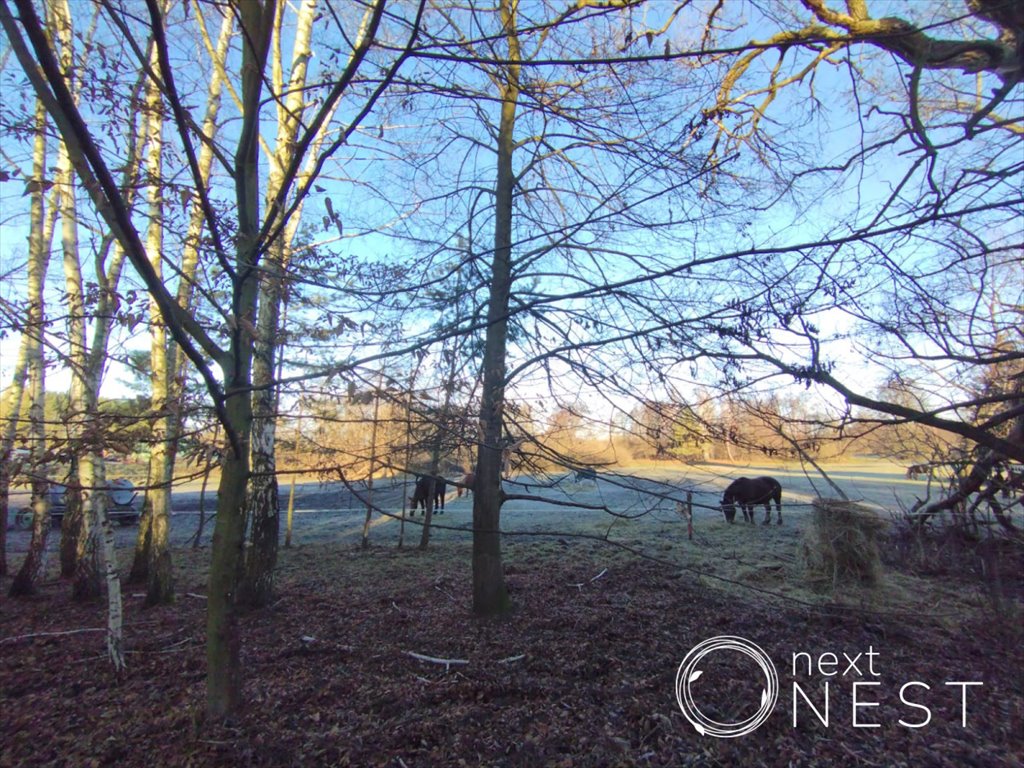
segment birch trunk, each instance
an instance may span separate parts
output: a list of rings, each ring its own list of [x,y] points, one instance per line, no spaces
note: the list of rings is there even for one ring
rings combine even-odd
[[[107,484],[104,461],[95,451],[86,451],[79,460],[79,471],[82,487],[83,508],[86,513],[90,540],[86,558],[93,561],[92,570],[102,576],[107,592],[107,620],[106,643],[109,658],[117,673],[126,668],[123,637],[123,609],[120,580],[116,555],[114,533],[107,506]]]
[[[169,390],[170,374],[166,323],[156,299],[150,299],[150,371],[152,427],[149,468],[143,517],[147,518],[148,553],[146,559],[147,591],[144,603],[148,606],[172,603],[174,594],[169,537],[174,450],[171,428],[173,406]],[[163,175],[163,124],[160,88],[150,79],[146,83],[147,146],[146,167],[148,179],[147,197],[149,210],[146,248],[154,273],[158,279],[162,278],[164,202],[162,181]],[[154,48],[149,63],[155,72],[159,72],[159,61]]]
[[[275,449],[278,390],[274,382],[278,354],[280,314],[284,293],[284,275],[290,259],[292,243],[301,214],[301,207],[289,221],[274,220],[278,234],[267,250],[258,302],[259,306],[253,365],[253,390],[252,473],[246,511],[251,546],[247,550],[243,578],[240,588],[240,601],[251,607],[265,606],[272,599],[280,526],[280,513]],[[278,6],[275,18],[272,60],[272,82],[276,93],[284,95],[278,103],[278,133],[275,152],[270,156],[266,197],[268,208],[281,191],[287,167],[295,161],[296,139],[302,127],[302,117],[306,109],[305,86],[316,0],[304,0],[298,10],[289,80],[284,82],[282,53],[283,5]],[[310,150],[310,157],[316,157],[316,148]]]
[[[180,406],[184,395],[187,360],[182,349],[176,346],[165,355],[166,367],[164,402],[167,406],[167,418],[162,422],[166,436],[157,454],[151,454],[149,489],[154,488],[161,480],[167,484],[166,498],[160,499],[160,492],[148,493],[139,528],[129,580],[138,583],[147,582],[147,605],[166,603],[173,599],[173,587],[169,547],[159,545],[169,535],[169,515],[171,508],[170,484],[176,458],[175,446],[182,433],[184,416]],[[202,143],[198,160],[201,182],[208,186],[214,154],[210,143],[216,135],[224,81],[224,65],[234,28],[234,15],[225,13],[215,48],[208,46],[213,60],[203,132],[211,141]],[[199,261],[199,245],[206,219],[197,195],[191,203],[189,224],[184,243],[176,298],[178,305],[188,310],[192,307],[196,274]],[[154,158],[150,152],[150,168],[161,166],[158,158]],[[149,92],[146,99],[159,101],[159,93]],[[151,241],[158,241],[152,227],[148,234]],[[157,345],[155,336],[151,345]]]
[[[90,384],[89,359],[86,340],[84,286],[79,252],[77,207],[74,193],[72,168],[67,149],[61,144],[59,148],[56,179],[59,192],[59,213],[61,220],[63,266],[65,281],[65,304],[67,313],[68,363],[72,373],[67,419],[72,461],[72,471],[68,482],[67,507],[62,521],[60,554],[62,577],[73,578],[72,592],[74,600],[85,601],[101,596],[102,586],[95,558],[95,543],[92,536],[92,502],[96,494],[91,491],[91,480],[82,476],[82,464],[86,454],[95,454],[97,447],[88,443],[98,437],[96,430],[90,428],[96,409],[97,386]]]
[[[10,488],[12,480],[12,469],[15,465],[13,457],[13,447],[22,410],[27,378],[31,335],[26,332],[21,335],[16,361],[11,384],[5,392],[1,402],[2,435],[0,433],[0,577],[7,575],[6,541],[9,513]]]
[[[97,533],[111,529],[106,508],[107,491],[102,453],[102,431],[99,426],[98,402],[112,315],[98,311],[92,354],[86,342],[86,303],[78,239],[78,217],[71,157],[63,141],[59,148],[55,180],[62,228],[62,248],[65,283],[65,300],[68,317],[68,355],[72,376],[69,401],[69,433],[74,471],[70,484],[69,502],[62,524],[61,561],[63,576],[74,576],[73,595],[78,601],[100,596],[105,578],[108,595],[108,646],[115,669],[124,667],[121,634],[122,607],[116,560],[111,537],[105,536],[102,548]],[[50,22],[54,36],[60,44],[62,66],[73,72],[73,37],[71,10],[65,0],[53,0],[50,5]],[[116,252],[110,267],[113,285],[104,272],[102,260],[97,264],[96,279],[101,288],[100,310],[109,308],[111,292],[115,293],[122,259]],[[108,238],[99,252],[105,254],[112,241]]]
[[[28,552],[10,587],[10,597],[34,594],[37,582],[43,567],[46,539],[50,527],[48,495],[48,482],[44,474],[45,434],[44,412],[45,374],[42,339],[45,321],[43,288],[49,257],[49,241],[53,231],[46,224],[44,195],[46,167],[46,112],[41,102],[37,102],[36,117],[37,130],[33,153],[33,174],[31,188],[27,297],[28,309],[24,333],[30,339],[27,357],[27,377],[29,384],[28,416],[30,459],[32,465],[31,502],[33,511],[32,534]]]
[[[71,158],[62,141],[58,146],[54,183],[55,212],[60,216],[67,327],[67,366],[72,373],[67,412],[64,419],[71,456],[71,470],[67,481],[66,508],[61,527],[62,531],[60,549],[61,577],[74,579],[73,593],[74,599],[90,599],[99,595],[100,587],[97,578],[91,578],[83,561],[88,540],[88,525],[83,511],[82,485],[79,475],[78,459],[83,451],[83,437],[86,433],[83,376],[87,364],[85,338],[85,304],[78,243],[78,220]],[[58,46],[61,65],[65,72],[74,73],[72,50],[72,22],[67,4],[60,0],[52,0],[47,4],[50,33]],[[78,83],[69,77],[69,89],[73,97],[77,98]]]
[[[45,425],[44,418],[45,370],[42,358],[42,348],[39,344],[29,362],[29,441],[33,471],[31,484],[32,534],[29,549],[20,569],[13,579],[9,593],[11,597],[34,595],[45,564],[45,547],[50,526],[49,481],[42,475],[45,450]]]

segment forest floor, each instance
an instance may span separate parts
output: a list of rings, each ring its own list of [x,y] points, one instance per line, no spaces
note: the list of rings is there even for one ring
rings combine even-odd
[[[956,569],[909,570],[887,565],[880,586],[828,594],[809,588],[798,564],[805,518],[789,510],[784,526],[728,526],[710,511],[697,517],[693,541],[673,511],[609,525],[562,516],[559,530],[602,536],[606,541],[542,532],[526,506],[510,512],[503,556],[513,610],[504,620],[478,620],[471,614],[471,542],[463,529],[468,501],[452,503],[427,551],[393,545],[394,522],[374,531],[367,550],[325,525],[280,554],[274,604],[241,617],[245,709],[227,724],[205,721],[205,600],[209,547],[176,546],[177,603],[143,610],[141,588],[128,585],[125,592],[126,673],[115,675],[104,654],[104,605],[72,603],[67,585],[49,576],[36,597],[26,600],[0,599],[0,766],[80,766],[477,766],[1024,766],[1024,669],[1019,651],[1024,637],[1019,596],[993,595]],[[734,739],[698,734],[676,700],[677,671],[690,649],[718,635],[743,638],[763,648],[778,677],[775,711],[755,732]],[[755,715],[769,681],[754,660],[733,649],[707,655],[685,686],[704,715],[727,725]]]

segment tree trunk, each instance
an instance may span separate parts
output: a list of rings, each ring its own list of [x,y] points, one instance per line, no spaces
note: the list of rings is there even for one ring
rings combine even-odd
[[[107,602],[108,606],[106,635],[108,655],[116,671],[121,672],[126,666],[124,652],[122,625],[123,615],[121,589],[116,553],[113,527],[109,516],[106,491],[97,491],[87,507],[91,512],[91,522],[98,540],[99,566],[103,575],[107,591]],[[83,476],[91,478],[93,488],[105,488],[107,484],[103,459],[96,454],[87,454],[83,463],[85,470]]]
[[[234,319],[228,352],[222,363],[225,386],[222,417],[227,448],[223,462],[211,558],[207,610],[207,714],[217,720],[236,714],[242,704],[242,673],[236,596],[243,562],[246,492],[250,477],[252,414],[251,388],[258,279],[260,216],[259,203],[258,133],[261,96],[271,34],[273,5],[252,0],[237,7],[237,15],[244,41],[242,48],[242,121],[235,158],[235,198],[238,220],[236,272],[232,282],[232,304]]]
[[[3,424],[3,431],[0,437],[0,576],[6,576],[8,572],[6,552],[6,541],[9,513],[10,488],[12,480],[12,468],[15,464],[13,457],[13,448],[20,416],[22,411],[28,367],[31,333],[25,332],[21,336],[17,358],[11,384],[3,394],[3,398],[6,409]]]
[[[45,428],[44,415],[45,373],[42,342],[45,322],[43,287],[49,259],[49,241],[53,230],[46,225],[44,196],[46,165],[46,113],[41,102],[37,102],[36,119],[37,130],[33,154],[33,186],[30,215],[27,299],[28,306],[25,333],[30,339],[27,362],[30,461],[32,466],[32,535],[28,552],[11,585],[9,594],[13,597],[33,594],[42,568],[47,535],[50,527],[48,495],[48,482],[45,476]]]
[[[506,81],[501,87],[502,104],[498,137],[497,178],[495,196],[495,242],[488,305],[488,323],[485,342],[481,412],[481,440],[478,450],[477,471],[473,505],[473,611],[479,615],[497,615],[508,611],[510,606],[501,559],[500,511],[503,500],[501,480],[503,424],[509,303],[512,285],[512,223],[515,180],[512,161],[515,144],[514,134],[519,86],[519,44],[516,30],[515,0],[502,0],[500,6],[509,49],[509,63],[505,69]]]
[[[32,534],[29,549],[21,567],[12,582],[9,593],[11,597],[35,595],[37,583],[42,572],[46,542],[50,527],[49,482],[41,475],[43,464],[42,458],[45,450],[45,424],[43,415],[44,401],[44,369],[42,361],[42,350],[40,345],[34,360],[30,362],[30,390],[29,425],[31,452],[34,470],[31,501],[33,511]]]
[[[265,606],[272,600],[274,570],[276,566],[280,525],[279,486],[276,471],[276,433],[277,389],[275,379],[282,287],[282,270],[285,246],[280,239],[272,245],[265,261],[265,273],[261,282],[257,327],[252,370],[252,472],[246,504],[245,517],[250,529],[249,533],[250,547],[246,550],[242,581],[238,590],[241,604],[254,608]]]
[[[274,220],[278,233],[267,249],[261,284],[253,365],[252,475],[246,511],[251,546],[246,553],[243,579],[240,589],[240,600],[251,608],[267,605],[273,597],[273,573],[276,566],[280,524],[279,486],[276,474],[276,426],[278,390],[274,382],[278,356],[280,313],[284,295],[284,272],[287,267],[299,215],[297,210],[291,221]],[[284,184],[285,169],[295,160],[296,140],[306,106],[305,87],[310,41],[316,8],[316,0],[303,0],[297,14],[289,82],[283,80],[282,40],[284,3],[276,7],[272,45],[272,74],[275,93],[283,95],[278,107],[278,133],[276,150],[270,158],[266,194],[269,209]]]
[[[285,542],[284,543],[285,548],[290,548],[292,541],[292,527],[294,510],[296,479],[296,475],[292,474],[287,510]]]
[[[237,455],[232,451],[222,465],[211,557],[207,607],[207,711],[215,718],[226,717],[238,711],[242,700],[242,673],[240,655],[241,642],[235,596],[240,574],[244,536],[244,505],[249,472],[247,452]],[[231,395],[232,404],[228,405],[232,427],[241,438],[246,450],[248,445],[246,421],[250,420],[247,391]]]
[[[147,584],[146,605],[171,603],[174,594],[172,564],[168,544],[172,500],[170,490],[176,458],[176,445],[181,434],[184,415],[181,408],[185,387],[186,356],[181,348],[176,345],[165,353],[165,373],[159,385],[165,387],[166,419],[163,423],[166,437],[151,456],[148,488],[139,527],[129,581]],[[205,218],[198,196],[194,195],[191,204],[188,230],[184,239],[177,295],[177,304],[189,311],[193,303],[194,286],[199,257],[199,249]],[[221,64],[212,66],[203,133],[212,140],[216,136],[224,77],[223,65],[234,28],[234,14],[225,14],[212,56]],[[160,171],[161,159],[159,152],[161,120],[156,113],[147,124],[144,139],[151,139],[148,170],[151,175]],[[209,142],[202,142],[198,161],[199,173],[203,184],[208,184],[214,154]],[[151,213],[154,222],[160,222],[162,197],[151,188]],[[148,236],[150,248],[160,245],[160,232],[151,226]],[[156,102],[161,96],[148,82],[147,100]],[[151,65],[156,69],[160,65],[151,52]],[[154,410],[162,417],[153,397]],[[159,341],[154,336],[152,343],[154,349]],[[154,365],[153,378],[158,376]],[[166,486],[166,492],[157,490]]]
[[[280,524],[279,503],[279,485],[276,475],[276,460],[274,450],[274,433],[273,416],[254,420],[253,436],[252,475],[246,502],[246,515],[251,526],[249,537],[251,545],[246,550],[242,580],[239,586],[239,602],[248,607],[255,608],[267,605],[272,599],[274,591],[274,570],[276,566]]]
[[[381,396],[380,387],[382,382],[378,381],[378,390],[374,394],[374,403],[373,418],[371,426],[371,436],[370,457],[367,484],[367,499],[361,546],[366,550],[369,546],[369,536],[372,517],[373,505],[372,501],[373,495],[374,472],[376,468],[377,452],[377,442],[380,400]]]
[[[178,421],[171,415],[179,413],[178,403],[171,400],[171,377],[166,322],[157,301],[150,300],[150,328],[151,408],[153,419],[147,491],[149,521],[148,536],[146,605],[168,604],[173,601],[174,592],[169,537],[171,506],[171,488],[175,455],[173,423]],[[160,89],[150,80],[146,86],[148,152],[146,161],[147,175],[151,181],[148,188],[149,218],[146,247],[154,273],[162,277],[164,204],[164,191],[162,186],[163,148],[163,123]],[[150,67],[159,72],[159,61],[155,48],[150,56]]]
[[[89,477],[83,476],[83,465],[86,455],[101,448],[92,444],[99,436],[90,426],[95,416],[95,404],[91,395],[99,387],[90,384],[88,349],[85,340],[86,333],[84,287],[78,245],[78,220],[70,158],[62,142],[58,154],[57,187],[60,191],[59,213],[61,218],[66,311],[68,316],[69,364],[72,374],[67,415],[71,453],[71,467],[66,498],[66,508],[61,527],[61,576],[73,579],[72,596],[77,601],[93,600],[102,594],[101,574],[98,566],[91,507],[95,494],[92,482],[92,466],[85,467]],[[60,25],[70,34],[69,26]]]
[[[430,469],[430,473],[427,485],[428,490],[425,502],[425,508],[423,524],[421,530],[421,536],[419,546],[420,551],[428,548],[433,513],[435,505],[436,491],[436,469],[437,463],[435,454],[435,459],[431,462]]]

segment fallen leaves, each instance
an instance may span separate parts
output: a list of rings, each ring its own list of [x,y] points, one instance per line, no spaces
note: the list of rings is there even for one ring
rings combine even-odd
[[[282,552],[276,604],[243,617],[247,710],[231,725],[204,724],[204,601],[184,598],[171,607],[142,611],[140,599],[125,606],[130,671],[118,681],[103,660],[101,635],[75,631],[102,622],[102,605],[78,606],[68,601],[63,584],[48,585],[44,601],[4,601],[3,636],[18,640],[0,645],[1,766],[63,764],[177,765],[532,766],[788,766],[838,764],[1015,766],[1024,750],[1024,703],[1014,635],[982,617],[966,618],[961,630],[882,617],[869,623],[837,613],[828,615],[738,599],[683,579],[659,566],[584,546],[543,557],[527,546],[510,546],[506,552],[517,609],[502,621],[479,621],[470,614],[469,545],[439,544],[426,554],[378,549],[363,554],[320,545]],[[909,713],[889,696],[870,712],[884,727],[858,730],[849,725],[850,695],[838,686],[828,730],[809,719],[792,728],[786,700],[792,676],[784,664],[795,650],[862,651],[871,644],[884,651],[886,684],[904,680],[982,679],[986,689],[972,700],[970,729],[961,728],[955,701],[937,703],[930,727],[914,732],[895,724]],[[783,690],[776,713],[758,731],[740,740],[700,738],[675,704],[673,680],[682,657],[698,642],[720,633],[756,638],[778,665]],[[738,673],[714,693],[726,714],[750,692]],[[183,581],[193,584],[204,563],[180,556]]]

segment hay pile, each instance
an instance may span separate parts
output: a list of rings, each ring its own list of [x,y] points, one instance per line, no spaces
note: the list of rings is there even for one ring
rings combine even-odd
[[[875,586],[878,582],[881,570],[879,550],[879,541],[887,527],[887,523],[868,508],[852,502],[820,498],[813,501],[811,526],[807,530],[803,547],[806,570],[809,581],[818,588],[828,588],[851,583],[864,586]]]

